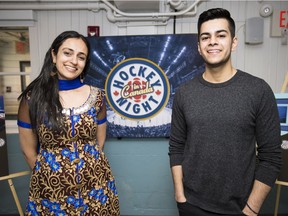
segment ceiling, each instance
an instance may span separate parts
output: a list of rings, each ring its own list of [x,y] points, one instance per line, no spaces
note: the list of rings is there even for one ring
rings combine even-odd
[[[160,0],[120,0],[114,0],[114,5],[120,10],[126,12],[159,12]]]
[[[8,0],[0,0],[0,9],[5,11],[1,14],[0,12],[0,19],[9,20],[15,20],[14,15],[9,14],[9,10],[29,10],[30,15],[25,14],[27,20],[33,22],[35,18],[32,12],[34,10],[89,10],[97,12],[100,10],[106,10],[106,15],[108,20],[113,23],[119,22],[122,26],[126,26],[135,21],[151,21],[159,25],[167,25],[167,21],[173,17],[180,16],[195,16],[197,13],[197,6],[202,0],[77,0],[35,0],[11,0],[7,4]]]

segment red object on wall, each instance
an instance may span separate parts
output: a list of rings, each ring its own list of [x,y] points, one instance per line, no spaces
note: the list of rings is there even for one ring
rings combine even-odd
[[[280,28],[288,28],[288,9],[287,11],[285,10],[281,10],[280,13]]]
[[[27,47],[25,43],[23,42],[17,41],[15,42],[16,52],[18,54],[25,54],[27,51]]]
[[[87,26],[87,36],[92,36],[99,37],[100,33],[100,27],[98,26]]]

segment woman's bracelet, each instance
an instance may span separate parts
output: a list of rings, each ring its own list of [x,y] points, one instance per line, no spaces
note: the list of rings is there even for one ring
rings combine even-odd
[[[255,214],[258,215],[258,213],[252,209],[248,203],[247,201],[246,203],[247,207]]]

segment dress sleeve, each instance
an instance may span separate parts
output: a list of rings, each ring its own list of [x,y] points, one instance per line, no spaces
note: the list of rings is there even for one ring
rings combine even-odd
[[[17,123],[19,127],[27,128],[32,129],[31,124],[29,112],[29,101],[28,97],[23,97],[21,101],[20,102],[18,113],[18,116]]]
[[[107,121],[106,112],[106,103],[104,90],[103,92],[102,90],[100,96],[101,100],[100,109],[98,113],[97,114],[97,121],[98,125],[105,123]]]

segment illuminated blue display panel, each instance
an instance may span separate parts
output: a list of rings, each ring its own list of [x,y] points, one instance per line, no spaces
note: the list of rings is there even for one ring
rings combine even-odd
[[[287,134],[288,132],[288,93],[276,93],[275,96],[277,104],[280,119],[281,131],[281,135]]]

